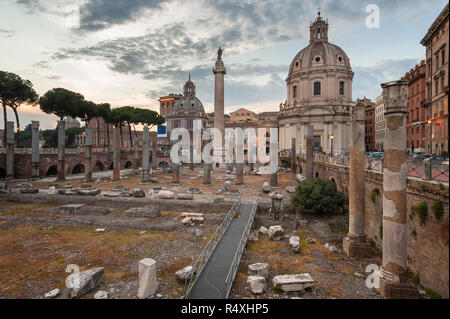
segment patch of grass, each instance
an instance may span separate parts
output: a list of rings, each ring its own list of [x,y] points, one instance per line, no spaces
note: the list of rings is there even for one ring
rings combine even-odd
[[[420,285],[420,277],[418,273],[416,274],[411,277],[411,281],[416,285]]]
[[[428,288],[425,288],[425,291],[426,295],[432,299],[442,299],[441,295],[438,293]]]
[[[24,248],[23,247],[21,244],[15,244],[17,245],[14,245],[13,244],[12,249],[16,250],[20,250]]]
[[[441,220],[444,213],[444,210],[442,202],[439,200],[435,200],[432,204],[431,209],[436,219],[436,220],[440,221]]]
[[[422,202],[415,206],[411,206],[411,210],[415,212],[419,217],[420,223],[422,225],[426,224],[426,223],[428,216],[428,207],[426,202]]]

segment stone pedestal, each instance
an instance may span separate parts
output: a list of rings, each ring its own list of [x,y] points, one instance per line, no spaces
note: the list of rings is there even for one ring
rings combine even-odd
[[[364,165],[365,161],[365,107],[363,103],[359,102],[354,107],[352,113],[350,155],[349,196],[349,232],[343,241],[343,248],[347,255],[353,257],[367,257],[371,255],[371,247],[366,241],[364,222],[365,218],[365,169]]]
[[[237,163],[236,166],[236,174],[237,178],[236,181],[236,185],[244,185],[244,164],[242,163]]]
[[[15,146],[14,129],[14,122],[7,122],[6,131],[6,139],[7,137],[6,144],[6,177],[9,178],[13,178],[14,176],[14,150]]]
[[[113,168],[113,181],[120,181],[120,129],[117,125],[116,127],[114,127],[114,146],[113,163],[114,161]]]
[[[87,182],[93,182],[92,175],[92,155],[93,135],[92,128],[86,128],[85,131],[86,135],[85,142],[85,178]]]
[[[385,298],[408,298],[413,295],[414,287],[407,284],[407,267],[406,263],[407,251],[407,205],[405,156],[406,146],[406,114],[408,94],[408,81],[400,80],[382,84],[383,92],[383,101],[385,105],[385,119],[386,123],[385,134],[385,158],[383,176],[383,249],[382,266],[380,270],[380,293]]]
[[[314,153],[313,144],[313,126],[307,126],[306,143],[306,180],[309,181],[313,179],[313,164],[314,156],[313,151]]]
[[[292,174],[296,174],[296,139],[294,138],[292,138],[291,145],[291,170]]]
[[[39,172],[40,153],[39,146],[39,121],[32,121],[31,125],[32,131],[32,178],[39,178],[40,173]]]
[[[57,125],[58,137],[58,172],[57,181],[64,181],[65,179],[65,121],[59,121]]]
[[[145,126],[143,130],[143,140],[142,161],[142,167],[143,173],[142,178],[142,182],[145,183],[149,182],[149,178],[150,164],[149,159],[150,145],[150,141],[149,128]]]
[[[139,299],[145,299],[154,295],[155,295],[158,288],[158,284],[156,272],[156,260],[149,258],[144,258],[139,263],[139,287],[137,295]]]

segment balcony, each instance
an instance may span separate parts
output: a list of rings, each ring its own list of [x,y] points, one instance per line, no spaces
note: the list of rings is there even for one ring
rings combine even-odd
[[[427,107],[431,104],[429,99],[425,99],[421,101],[421,106],[423,107]]]

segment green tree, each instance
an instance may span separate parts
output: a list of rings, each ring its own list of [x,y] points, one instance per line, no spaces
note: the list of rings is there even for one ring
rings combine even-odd
[[[30,81],[22,79],[21,77],[13,73],[2,71],[0,71],[0,100],[3,106],[4,122],[5,131],[4,134],[4,139],[6,142],[6,134],[7,112],[6,110],[7,106],[11,107],[16,117],[17,131],[20,131],[20,123],[18,113],[18,109],[21,105],[26,103],[31,104],[36,104],[39,98],[37,93],[33,90],[33,85]]]
[[[81,104],[80,104],[78,108],[77,115],[81,120],[85,122],[85,127],[88,127],[89,121],[98,116],[98,112],[97,105],[93,102],[85,100],[83,100]]]
[[[75,118],[79,116],[80,112],[84,102],[84,98],[81,94],[77,93],[61,88],[55,88],[45,93],[39,100],[40,107],[42,111],[48,114],[53,114],[59,117],[61,121],[64,120],[64,117],[69,116]]]
[[[295,193],[292,198],[292,205],[303,213],[322,215],[335,213],[343,210],[344,198],[337,190],[336,185],[331,181],[326,179],[318,178],[311,181],[305,181],[298,185]]]

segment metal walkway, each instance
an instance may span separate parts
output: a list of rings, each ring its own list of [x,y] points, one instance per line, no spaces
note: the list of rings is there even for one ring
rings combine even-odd
[[[226,299],[228,296],[235,277],[242,253],[248,238],[256,211],[257,205],[257,199],[254,204],[247,204],[237,201],[211,239],[204,251],[200,256],[193,268],[194,275],[188,284],[186,290],[185,297],[191,299]],[[236,210],[240,211],[239,217],[234,217]]]

